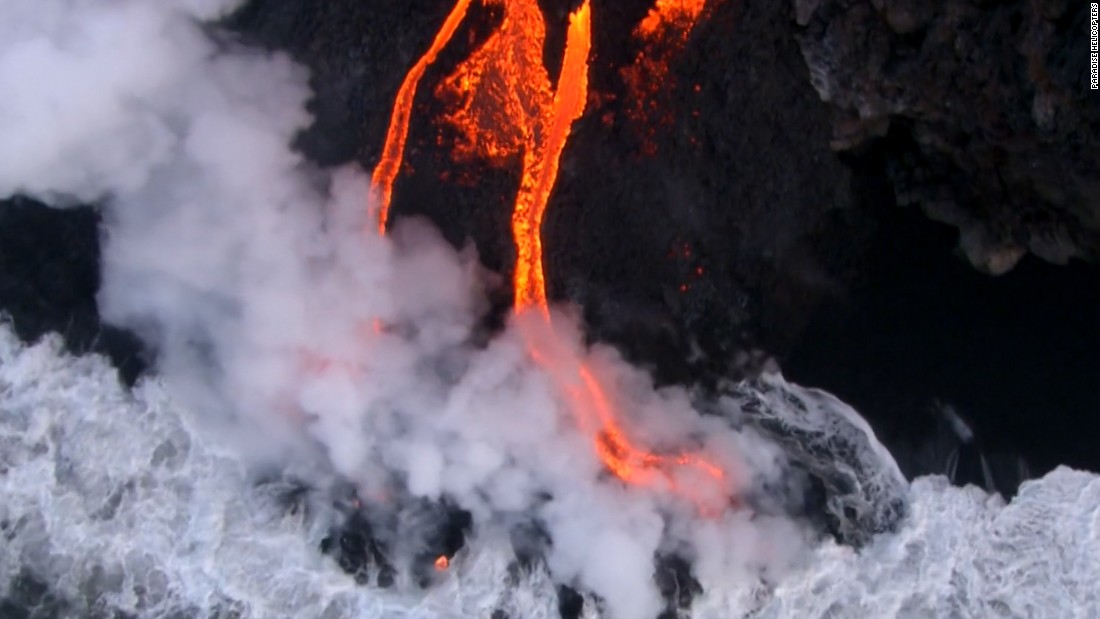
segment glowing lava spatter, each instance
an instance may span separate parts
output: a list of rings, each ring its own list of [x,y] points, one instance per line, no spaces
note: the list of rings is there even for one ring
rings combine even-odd
[[[412,108],[420,79],[449,41],[467,13],[470,0],[458,0],[434,39],[429,49],[409,71],[398,91],[393,108],[385,142],[380,160],[372,174],[371,185],[380,234],[385,234],[394,183],[402,164],[405,145],[407,138]]]
[[[656,4],[634,30],[634,36],[642,46],[632,64],[622,70],[623,80],[629,92],[625,113],[641,136],[641,152],[648,156],[656,155],[657,131],[667,131],[675,122],[675,108],[671,94],[676,91],[676,82],[670,71],[670,65],[684,50],[696,25],[701,19],[709,0],[657,0]]]

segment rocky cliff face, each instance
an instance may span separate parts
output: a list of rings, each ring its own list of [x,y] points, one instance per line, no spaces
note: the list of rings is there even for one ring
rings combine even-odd
[[[931,218],[959,227],[961,248],[975,267],[997,275],[1009,271],[1026,251],[1059,265],[1075,257],[1093,260],[1100,252],[1100,98],[1089,90],[1087,3],[1058,0],[1015,1],[955,0],[934,3],[905,0],[795,0],[798,39],[818,94],[832,107],[833,150],[855,151],[875,140],[887,139],[888,170],[899,204],[918,206]]]

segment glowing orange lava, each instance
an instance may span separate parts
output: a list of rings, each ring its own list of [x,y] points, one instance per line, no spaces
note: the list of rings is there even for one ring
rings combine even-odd
[[[434,566],[436,570],[440,571],[444,571],[448,569],[450,563],[449,558],[445,555],[439,555],[434,562]]]
[[[522,177],[512,219],[513,234],[517,244],[515,302],[517,307],[547,306],[541,263],[542,250],[539,231],[549,196],[555,181],[561,152],[568,138],[573,121],[583,112],[587,90],[587,61],[591,45],[591,12],[587,2],[571,16],[561,79],[556,90],[552,88],[543,61],[546,28],[544,18],[536,0],[505,0],[502,23],[497,31],[440,86],[438,93],[442,98],[458,101],[458,109],[445,118],[461,135],[452,152],[459,160],[475,156],[498,163],[516,155],[522,155]]]
[[[542,266],[541,225],[559,169],[561,156],[575,121],[583,114],[588,92],[588,59],[592,46],[592,10],[587,1],[571,15],[559,83],[551,98],[548,77],[540,59],[545,31],[536,0],[510,0],[505,6],[505,19],[499,31],[444,84],[443,91],[462,92],[464,105],[448,119],[467,136],[456,156],[476,154],[491,158],[513,155],[522,148],[522,175],[511,222],[517,252],[514,285],[516,314],[538,310],[549,325],[549,308]],[[595,450],[610,472],[628,484],[660,484],[687,496],[692,490],[682,487],[671,471],[676,467],[693,467],[718,484],[725,485],[725,474],[721,468],[696,456],[664,456],[650,453],[631,443],[618,420],[618,414],[592,370],[583,364],[575,368],[581,384],[559,365],[558,347],[528,329],[526,333],[529,353],[570,394],[570,403],[581,429],[593,432]]]
[[[395,100],[380,161],[373,171],[371,183],[380,234],[385,234],[394,183],[402,164],[405,145],[407,138],[412,108],[420,79],[449,41],[466,14],[471,0],[458,0],[434,39],[429,49],[409,71],[400,87]]]
[[[452,153],[458,160],[474,158],[497,164],[521,156],[522,173],[512,217],[512,230],[517,252],[514,277],[514,310],[531,356],[567,395],[579,429],[592,435],[594,449],[608,470],[625,483],[662,487],[692,499],[702,509],[713,510],[715,497],[726,500],[729,482],[723,469],[697,455],[656,455],[632,443],[621,424],[620,415],[591,366],[575,357],[553,333],[544,279],[541,225],[558,174],[560,159],[576,120],[583,115],[588,97],[588,66],[592,43],[592,16],[589,0],[570,15],[561,74],[556,88],[552,87],[542,59],[547,26],[536,0],[493,0],[503,2],[504,14],[500,27],[437,88],[436,94],[453,108],[444,119],[460,134]],[[657,6],[639,29],[660,29],[666,21],[697,20],[705,0],[658,0]],[[460,21],[466,3],[460,2],[436,39],[436,44],[406,78],[413,86]],[[401,134],[401,145],[408,125],[408,107],[395,106],[390,135]],[[394,162],[384,171],[375,170],[375,179],[397,174],[393,166],[400,166],[400,147]],[[385,214],[383,210],[379,232],[385,234]],[[440,557],[435,566],[446,565],[446,557]],[[386,154],[393,150],[388,136]],[[536,321],[527,319],[534,312]]]
[[[541,226],[550,194],[556,182],[561,155],[574,123],[584,112],[588,90],[588,61],[591,45],[591,18],[590,7],[587,1],[571,16],[561,75],[540,149],[536,151],[534,157],[525,158],[524,172],[512,217],[513,236],[517,247],[517,257],[514,279],[515,303],[517,310],[532,306],[539,307],[544,313],[548,312],[542,261]]]
[[[546,32],[544,20],[536,0],[504,0],[504,14],[499,28],[437,88],[436,95],[456,108],[443,118],[459,132],[459,138],[453,146],[452,155],[459,160],[476,158],[498,164],[518,154],[534,154],[536,141],[544,126],[554,97],[548,74],[543,64],[542,50]]]

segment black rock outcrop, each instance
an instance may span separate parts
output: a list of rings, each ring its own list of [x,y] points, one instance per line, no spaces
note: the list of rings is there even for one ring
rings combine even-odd
[[[916,0],[795,0],[800,44],[816,90],[833,110],[833,149],[840,151],[857,150],[880,137],[891,136],[888,165],[899,205],[919,205],[928,216],[960,228],[960,245],[974,266],[996,275],[1009,271],[1026,251],[1059,265],[1075,257],[1093,260],[1100,254],[1100,99],[1089,87],[1088,4],[1061,0],[951,0],[933,3]]]

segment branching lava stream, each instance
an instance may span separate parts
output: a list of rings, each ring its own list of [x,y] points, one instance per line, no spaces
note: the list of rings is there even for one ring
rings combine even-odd
[[[589,0],[570,15],[561,75],[555,90],[541,61],[545,38],[545,22],[536,0],[486,0],[503,3],[504,15],[500,27],[437,88],[437,95],[457,102],[457,110],[445,117],[461,134],[452,154],[459,159],[475,157],[496,163],[519,155],[522,159],[522,176],[512,215],[512,230],[517,252],[514,277],[514,314],[532,359],[551,376],[565,396],[579,429],[592,437],[593,447],[607,469],[625,483],[665,489],[686,497],[707,514],[722,510],[732,491],[726,471],[698,455],[658,455],[634,444],[623,427],[620,414],[590,361],[577,357],[554,332],[546,293],[541,236],[542,221],[557,177],[561,156],[575,122],[583,114],[588,96],[588,65],[592,42],[592,15]],[[381,164],[374,171],[375,200],[380,200],[379,233],[384,234],[393,180],[399,170],[415,85],[458,26],[469,0],[460,0],[425,56],[410,71],[397,96]],[[640,28],[644,30],[652,19],[696,19],[703,2],[661,1]]]

